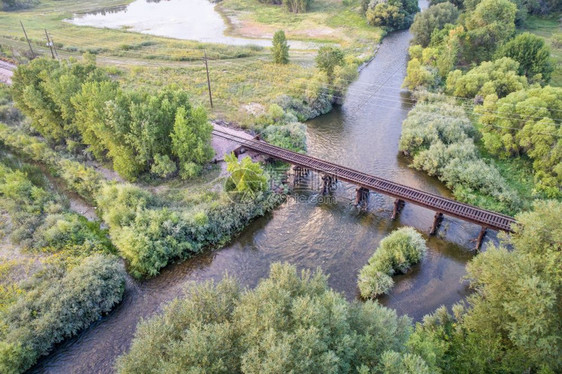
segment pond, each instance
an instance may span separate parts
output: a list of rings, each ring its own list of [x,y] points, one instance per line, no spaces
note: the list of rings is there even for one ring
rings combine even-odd
[[[79,26],[89,26],[103,28],[121,29],[158,36],[197,41],[207,43],[216,43],[232,45],[255,45],[264,47],[271,46],[271,39],[256,39],[228,36],[224,34],[227,29],[226,21],[215,9],[215,5],[207,0],[136,0],[128,5],[105,9],[99,11],[77,15],[72,19],[66,21]],[[319,44],[298,41],[288,41],[289,45],[295,49],[316,49]]]

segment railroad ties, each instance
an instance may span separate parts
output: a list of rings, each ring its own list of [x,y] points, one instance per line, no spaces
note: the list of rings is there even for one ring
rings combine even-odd
[[[396,219],[406,202],[427,208],[436,212],[430,234],[435,235],[439,229],[445,215],[455,217],[481,226],[481,230],[477,240],[476,249],[480,249],[484,237],[488,229],[512,232],[512,227],[516,222],[512,217],[459,202],[426,192],[352,169],[313,157],[284,149],[259,140],[249,140],[215,128],[213,135],[238,142],[245,148],[291,164],[298,170],[315,171],[323,175],[322,193],[329,193],[333,188],[334,184],[339,180],[351,183],[356,185],[356,205],[365,207],[370,191],[377,192],[391,197],[395,199],[392,219]]]

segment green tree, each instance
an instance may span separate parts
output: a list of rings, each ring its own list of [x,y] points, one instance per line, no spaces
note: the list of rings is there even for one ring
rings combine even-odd
[[[272,50],[273,58],[274,62],[278,64],[287,64],[289,61],[289,47],[283,30],[279,30],[274,34],[273,41],[273,46]]]
[[[511,58],[519,63],[519,74],[527,76],[531,80],[543,82],[548,82],[554,69],[553,63],[550,54],[550,49],[546,44],[543,38],[527,32],[517,36],[513,39],[505,44],[499,52],[499,56],[503,56]]]
[[[213,127],[208,120],[206,112],[203,107],[197,107],[189,110],[184,107],[179,107],[176,113],[173,130],[170,135],[172,142],[172,151],[174,155],[178,157],[180,165],[180,173],[183,178],[188,178],[197,174],[201,171],[202,165],[211,160],[214,154],[214,152],[210,144],[212,131]]]
[[[522,155],[528,155],[533,161],[533,167],[535,174],[536,188],[542,191],[551,197],[560,196],[562,183],[562,126],[557,125],[562,119],[562,88],[547,86],[543,88],[535,87],[518,91],[498,100],[497,96],[491,95],[485,99],[483,107],[479,109],[482,128],[484,146],[492,153],[501,157],[510,157]]]
[[[73,60],[61,62],[44,58],[32,60],[29,64],[19,66],[16,70],[13,77],[13,97],[17,107],[32,120],[32,126],[44,137],[54,143],[63,144],[68,140],[81,140],[75,124],[75,110],[71,102],[72,97],[80,92],[82,84],[89,82],[100,82],[108,79],[104,72],[95,67],[95,60],[85,58],[85,63],[78,63]]]
[[[250,198],[254,198],[259,193],[267,190],[268,186],[267,182],[268,180],[267,176],[264,172],[262,167],[258,163],[252,162],[251,158],[247,156],[245,157],[239,162],[236,156],[233,153],[225,156],[225,160],[227,164],[227,170],[230,174],[226,187],[228,191],[234,191]]]
[[[389,31],[406,28],[412,24],[414,14],[419,11],[417,1],[413,0],[372,0],[364,7],[366,16],[368,23],[374,26],[379,26],[384,27]]]
[[[458,9],[452,4],[448,2],[444,2],[436,5],[433,5],[415,16],[414,21],[410,29],[413,35],[412,43],[422,45],[423,47],[427,47],[431,40],[431,36],[434,31],[441,29],[447,24],[454,24],[459,15]]]
[[[344,55],[343,51],[339,48],[331,46],[324,46],[319,49],[318,54],[315,60],[316,62],[317,68],[326,74],[330,83],[334,77],[334,71],[337,66],[344,66]]]
[[[504,97],[511,93],[528,87],[526,76],[519,76],[519,63],[509,58],[505,57],[491,62],[483,62],[478,66],[463,74],[461,70],[456,70],[449,73],[447,77],[446,86],[446,92],[451,95],[468,98],[473,98],[478,95],[483,98],[489,95],[494,94],[500,97]]]
[[[410,328],[408,317],[397,317],[396,312],[370,301],[363,303],[349,303],[340,295],[328,288],[327,277],[320,272],[303,271],[299,276],[295,266],[272,264],[269,278],[261,280],[254,290],[243,290],[237,282],[227,277],[216,285],[209,283],[193,287],[188,297],[172,302],[162,314],[140,324],[130,352],[117,361],[118,373],[194,372],[198,371],[222,373],[364,373],[386,367],[395,367],[400,374],[427,372],[427,366],[418,356],[404,354],[403,344],[408,337]]]
[[[490,60],[496,49],[513,35],[515,31],[515,19],[517,8],[513,3],[508,0],[483,0],[478,4],[474,10],[466,14],[466,26],[467,32],[464,37],[465,49],[465,58],[470,61],[477,61],[477,62]]]

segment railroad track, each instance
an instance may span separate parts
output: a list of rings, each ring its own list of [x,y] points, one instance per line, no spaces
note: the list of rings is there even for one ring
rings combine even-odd
[[[290,151],[259,140],[250,140],[215,129],[213,135],[234,141],[246,148],[300,167],[316,171],[356,185],[363,188],[390,196],[396,199],[412,203],[437,212],[436,219],[444,214],[477,224],[482,226],[482,238],[486,229],[490,229],[511,232],[516,220],[512,217],[459,202],[397,183],[385,179],[310,156]]]

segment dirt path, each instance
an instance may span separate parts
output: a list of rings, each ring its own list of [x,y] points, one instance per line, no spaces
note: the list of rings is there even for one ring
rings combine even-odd
[[[17,66],[10,63],[3,61],[0,60],[0,82],[10,85],[12,83],[11,79],[13,75],[13,69],[14,71],[16,67]]]

